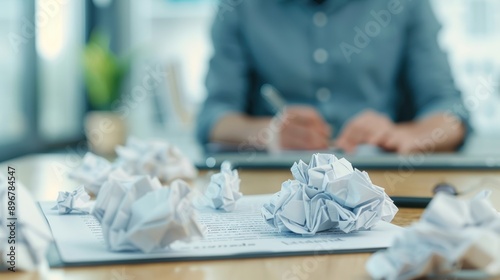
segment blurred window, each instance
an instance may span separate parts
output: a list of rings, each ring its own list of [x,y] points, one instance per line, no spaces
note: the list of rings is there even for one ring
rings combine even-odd
[[[37,29],[36,49],[38,57],[38,79],[39,101],[38,108],[40,113],[38,120],[39,133],[44,142],[53,142],[73,140],[83,134],[82,127],[82,118],[86,108],[83,90],[82,69],[81,65],[83,48],[85,43],[85,21],[84,17],[85,1],[81,0],[64,1],[58,0],[37,0],[37,18],[43,18]]]
[[[500,26],[500,1],[496,0],[432,0],[438,18],[444,26],[439,38],[442,47],[447,51],[450,62],[458,88],[462,91],[465,104],[471,112],[471,120],[476,132],[480,134],[500,134],[500,109],[500,60],[500,29],[496,27]]]
[[[83,115],[86,108],[81,73],[81,55],[85,40],[85,0],[64,1],[60,0],[0,0],[0,161],[23,154],[41,151],[81,139],[83,134],[82,123]]]
[[[24,98],[27,97],[23,92],[23,83],[30,82],[25,80],[23,74],[23,57],[26,53],[27,47],[25,43],[27,39],[23,36],[21,26],[21,20],[26,9],[23,5],[26,1],[4,0],[0,2],[0,111],[0,145],[5,145],[14,143],[20,141],[27,134],[29,127],[26,110],[23,106]]]

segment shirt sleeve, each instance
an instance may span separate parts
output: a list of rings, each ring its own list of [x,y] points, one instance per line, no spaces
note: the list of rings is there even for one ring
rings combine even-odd
[[[470,131],[469,114],[464,105],[460,92],[456,89],[446,55],[439,46],[437,41],[438,33],[441,27],[436,18],[428,0],[415,1],[411,11],[408,11],[412,16],[409,23],[408,42],[408,57],[406,63],[407,68],[406,70],[408,83],[411,88],[416,109],[416,118],[420,119],[435,113],[440,113],[451,114],[459,118],[464,124],[468,132]]]
[[[206,79],[207,97],[197,117],[197,138],[202,144],[206,144],[209,140],[209,136],[215,124],[224,116],[232,112],[244,112],[249,81],[249,75],[247,51],[244,46],[241,31],[241,14],[239,10],[242,5],[228,9],[224,9],[224,6],[220,6],[213,23],[211,32],[211,36],[213,47],[213,55],[209,63],[209,68]]]

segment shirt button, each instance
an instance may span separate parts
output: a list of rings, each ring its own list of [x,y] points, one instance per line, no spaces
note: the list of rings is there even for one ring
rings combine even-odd
[[[321,48],[320,48],[316,50],[315,50],[313,54],[314,59],[317,63],[322,64],[326,62],[328,58],[328,53],[325,49]]]
[[[321,27],[325,26],[328,20],[328,19],[325,13],[323,12],[316,12],[313,17],[313,22],[317,27]]]
[[[319,88],[316,92],[316,96],[317,100],[321,102],[325,102],[329,100],[330,99],[331,93],[329,89],[327,88],[321,87],[323,88]]]

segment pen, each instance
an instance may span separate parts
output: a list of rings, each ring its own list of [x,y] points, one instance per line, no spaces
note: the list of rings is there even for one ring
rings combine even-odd
[[[263,98],[272,106],[275,111],[275,113],[279,113],[283,111],[286,106],[286,102],[279,92],[276,88],[269,84],[263,84],[260,91]]]
[[[284,99],[276,88],[269,84],[263,84],[260,91],[263,98],[272,106],[275,111],[275,114],[280,114],[278,113],[284,112],[283,111],[287,105],[286,101]],[[333,140],[331,140],[329,145],[329,149],[331,150],[335,149]]]

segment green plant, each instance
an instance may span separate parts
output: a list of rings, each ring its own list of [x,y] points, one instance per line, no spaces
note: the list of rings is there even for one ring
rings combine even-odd
[[[121,58],[115,55],[110,49],[110,41],[108,37],[98,31],[94,31],[91,35],[90,39],[84,50],[83,59],[84,71],[88,94],[88,100],[92,110],[111,110],[114,102],[120,98],[121,88],[124,79],[130,68],[130,58]]]

